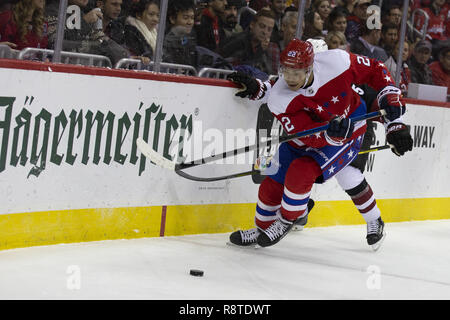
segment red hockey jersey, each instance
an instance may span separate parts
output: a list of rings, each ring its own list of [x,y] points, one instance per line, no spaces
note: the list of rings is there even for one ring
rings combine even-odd
[[[324,125],[335,115],[348,117],[362,104],[358,93],[353,89],[354,85],[367,84],[378,91],[387,86],[394,86],[394,80],[382,62],[362,56],[360,56],[338,49],[315,53],[313,68],[314,80],[310,87],[293,91],[288,87],[285,81],[281,78],[271,86],[265,96],[265,100],[274,116],[280,121],[288,135]],[[289,141],[291,145],[298,147],[308,146],[319,148],[328,145],[323,133]],[[355,124],[354,133],[350,139],[354,139],[363,134],[367,128],[364,120]]]
[[[445,41],[449,35],[450,30],[448,30],[450,23],[450,13],[448,5],[443,5],[439,12],[435,12],[435,10],[431,8],[427,7],[421,8],[428,14],[429,18],[427,31],[427,35],[432,39],[440,40]],[[424,23],[424,19],[421,14],[417,19],[416,24],[416,28],[421,30]]]

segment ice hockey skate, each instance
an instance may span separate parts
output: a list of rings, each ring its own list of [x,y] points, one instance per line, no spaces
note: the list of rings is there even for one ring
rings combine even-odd
[[[229,242],[227,244],[236,246],[241,247],[253,247],[256,245],[257,241],[257,237],[259,236],[260,232],[258,228],[251,228],[253,229],[245,230],[239,230],[232,233],[229,238]]]
[[[271,246],[279,242],[292,228],[294,224],[292,221],[286,220],[280,217],[272,223],[267,229],[261,230],[260,234],[257,238],[257,246],[264,247]]]
[[[306,214],[304,216],[300,217],[294,222],[293,231],[302,231],[304,227],[307,223],[309,214],[313,208],[315,204],[315,203],[313,199],[309,199],[308,201]]]
[[[368,245],[370,245],[374,251],[377,251],[381,246],[385,238],[386,234],[384,230],[384,223],[380,216],[378,219],[367,223],[367,235],[366,237]]]

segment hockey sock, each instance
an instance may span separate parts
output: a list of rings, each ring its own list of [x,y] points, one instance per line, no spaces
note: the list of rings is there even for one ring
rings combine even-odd
[[[266,177],[261,184],[259,188],[258,196],[258,200],[256,208],[255,221],[256,226],[264,230],[270,226],[277,218],[277,212],[281,206],[281,200],[283,193],[283,185],[282,185],[269,177]]]
[[[366,222],[370,222],[379,218],[381,214],[379,209],[377,206],[375,198],[372,190],[370,186],[365,179],[359,185],[354,188],[349,190],[345,190],[347,194],[348,194]]]
[[[283,218],[292,221],[306,214],[307,205],[310,195],[312,187],[317,178],[322,174],[322,172],[318,164],[311,158],[307,157],[303,157],[293,160],[286,174],[280,212]]]
[[[370,222],[379,218],[381,214],[376,202],[372,189],[365,179],[364,176],[359,169],[350,166],[349,165],[336,175],[336,177],[340,185],[350,197],[366,222]]]

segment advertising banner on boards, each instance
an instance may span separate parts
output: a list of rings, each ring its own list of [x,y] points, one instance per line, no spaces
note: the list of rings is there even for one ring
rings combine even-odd
[[[234,97],[235,89],[231,88],[166,81],[158,81],[26,70],[0,69],[1,88],[0,97],[0,193],[6,196],[0,205],[0,214],[46,210],[106,207],[223,203],[251,203],[256,201],[258,185],[265,176],[259,175],[223,181],[205,183],[189,181],[150,163],[137,149],[134,142],[140,135],[159,153],[171,160],[181,156],[191,160],[253,144],[264,135],[268,136],[282,134],[281,126],[272,118],[266,106]],[[444,177],[448,172],[449,138],[445,131],[449,122],[449,109],[422,105],[409,105],[404,119],[411,127],[415,149],[403,157],[397,157],[388,150],[370,154],[366,166],[366,175],[378,197],[385,198],[448,197],[450,192]],[[254,153],[242,155],[190,169],[190,173],[205,177],[250,170],[256,156],[274,153],[278,145],[270,144]],[[333,180],[325,184],[313,187],[318,200],[340,200],[348,198]],[[372,146],[385,144],[384,126],[376,123],[376,138]]]

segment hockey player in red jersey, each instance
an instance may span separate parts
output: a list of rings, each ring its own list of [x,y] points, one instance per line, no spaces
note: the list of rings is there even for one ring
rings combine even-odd
[[[381,62],[337,49],[314,54],[312,44],[294,38],[280,55],[280,78],[274,82],[263,82],[241,73],[233,73],[227,78],[245,87],[235,95],[266,102],[271,112],[282,124],[286,132],[290,134],[329,124],[329,128],[325,132],[294,140],[281,144],[268,169],[268,173],[259,188],[255,219],[256,228],[248,230],[238,230],[230,235],[231,243],[242,246],[256,244],[263,247],[275,244],[283,238],[299,220],[306,218],[311,207],[310,195],[313,184],[323,182],[335,176],[340,185],[350,196],[367,223],[367,241],[376,251],[384,236],[384,225],[372,191],[360,170],[349,165],[358,154],[366,127],[365,121],[355,123],[349,118],[367,113],[365,103],[352,88],[353,85],[367,84],[378,91],[377,104],[387,112],[385,117],[378,119],[385,124],[387,142],[393,145],[393,152],[400,156],[412,149],[412,139],[406,126],[401,120],[405,110],[400,90],[394,86],[393,80],[387,69]]]

